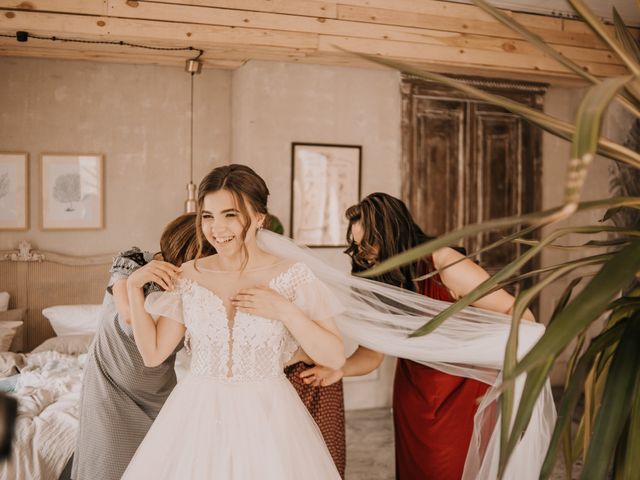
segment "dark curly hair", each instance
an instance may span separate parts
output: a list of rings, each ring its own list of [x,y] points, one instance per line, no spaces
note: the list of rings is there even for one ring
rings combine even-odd
[[[388,194],[377,192],[367,196],[359,203],[350,207],[346,210],[345,215],[349,223],[347,234],[348,247],[345,251],[352,259],[352,273],[361,272],[378,263],[427,241],[433,238],[426,235],[414,221],[406,205],[400,200]],[[418,277],[419,262],[415,262],[384,273],[373,279],[389,284],[414,291],[416,290],[414,279]],[[359,244],[353,240],[352,227],[357,222],[361,223],[364,233],[363,240]]]

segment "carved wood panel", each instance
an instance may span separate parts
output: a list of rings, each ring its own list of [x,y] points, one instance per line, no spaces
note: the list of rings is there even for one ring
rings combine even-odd
[[[402,83],[403,103],[403,196],[419,225],[430,235],[436,236],[473,223],[530,212],[541,207],[541,131],[506,110],[476,100],[447,87],[406,76]],[[463,78],[469,83],[541,109],[545,86],[540,84],[504,82],[473,78]],[[510,262],[523,249],[519,244],[510,243],[480,255],[475,259],[486,269],[493,273]],[[462,245],[470,252],[475,251],[503,237],[508,232],[492,232],[465,239]]]

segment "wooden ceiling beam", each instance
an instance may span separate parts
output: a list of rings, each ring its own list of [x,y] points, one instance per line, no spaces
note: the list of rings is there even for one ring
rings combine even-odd
[[[508,76],[526,75],[564,79],[575,76],[475,6],[444,1],[418,0],[274,0],[0,0],[0,33],[11,35],[20,30],[39,35],[103,41],[122,41],[160,47],[192,47],[205,50],[204,66],[213,66],[216,61],[241,62],[253,59],[299,62],[374,67],[370,63],[336,49],[336,45],[349,50],[389,57],[415,65],[427,65],[456,70],[467,66],[470,71],[504,72]],[[606,76],[626,74],[625,68],[580,21],[534,15],[506,12],[552,43],[553,47],[595,75]],[[129,56],[140,59],[154,59],[163,53],[139,52],[132,48],[104,48],[98,44],[84,44],[80,47],[57,47],[32,39],[24,43],[4,39],[0,44],[11,55],[29,51],[43,53],[49,47],[81,58],[93,50],[99,58]],[[183,54],[189,59],[189,52],[170,56],[178,58]]]
[[[466,17],[442,16],[385,9],[340,5],[338,11],[338,19],[374,24],[415,27],[462,33],[470,33],[508,39],[520,39],[521,37],[507,27],[490,18],[480,20]],[[539,35],[551,44],[571,46],[579,46],[600,49],[607,48],[600,39],[591,32],[583,30],[575,31],[564,31],[560,22],[557,28],[552,28],[548,23],[548,17],[538,16],[540,22],[527,27],[533,32]]]
[[[313,51],[317,49],[318,38],[317,34],[248,28],[239,28],[227,26],[212,26],[145,20],[52,13],[46,13],[27,11],[0,12],[0,31],[4,33],[24,30],[34,34],[62,36],[77,38],[91,38],[108,41],[131,40],[143,41],[180,46],[191,45],[226,44],[256,46],[283,47],[301,51]]]
[[[0,0],[0,8],[22,11],[34,11],[47,12],[70,13],[84,15],[90,15],[103,16],[108,14],[108,5],[107,0]]]
[[[138,53],[136,54],[124,54],[118,51],[114,52],[104,51],[94,49],[82,51],[81,49],[65,48],[32,48],[28,50],[18,49],[0,43],[0,56],[14,57],[33,58],[62,59],[66,60],[106,62],[111,63],[144,64],[159,65],[177,67],[184,67],[184,59],[169,55],[147,54]],[[227,60],[223,59],[210,59],[206,61],[208,67],[218,69],[233,70],[241,66],[246,63],[246,59]]]
[[[400,42],[380,41],[347,37],[335,37],[321,35],[319,48],[320,52],[332,52],[337,55],[340,51],[336,47],[372,55],[396,59],[411,63],[440,63],[444,65],[453,64],[457,65],[466,64],[475,68],[490,67],[499,68],[505,71],[529,71],[533,76],[540,72],[561,74],[567,72],[564,67],[548,57],[514,53],[505,54],[496,59],[496,53],[477,49],[462,49],[455,47],[442,46],[436,49],[428,49],[417,45]],[[585,69],[598,76],[616,76],[625,74],[626,70],[622,65],[590,62],[583,64]]]
[[[163,3],[177,4],[182,5],[186,4],[197,6],[219,8],[248,11],[312,17],[333,18],[337,18],[337,2],[329,1],[305,0],[193,0],[162,0]],[[158,1],[156,0],[140,0],[140,4],[149,1]]]

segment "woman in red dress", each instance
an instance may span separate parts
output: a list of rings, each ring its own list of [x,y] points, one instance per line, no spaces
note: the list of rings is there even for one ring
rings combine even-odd
[[[401,480],[456,480],[461,479],[473,428],[473,422],[479,401],[489,386],[477,380],[451,375],[406,359],[398,359],[394,383],[393,404],[396,458],[396,479]],[[348,239],[350,245],[346,252],[352,257],[352,272],[364,271],[375,264],[424,242],[430,240],[415,223],[403,202],[385,193],[373,193],[346,211],[349,222]],[[465,260],[425,280],[415,280],[434,270],[438,270],[463,258],[460,252],[446,246],[420,261],[383,274],[376,280],[419,293],[438,300],[451,301],[468,293],[490,275],[470,260]],[[329,385],[345,376],[363,375],[377,368],[383,359],[383,355],[361,346],[347,361],[341,370],[334,371],[319,366],[304,372],[315,385]],[[509,314],[515,299],[502,289],[479,299],[473,306]],[[533,320],[532,312],[527,312],[525,319]]]

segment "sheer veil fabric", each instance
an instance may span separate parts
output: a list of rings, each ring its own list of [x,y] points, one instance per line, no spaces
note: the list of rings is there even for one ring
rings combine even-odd
[[[258,242],[262,249],[276,256],[305,263],[331,290],[343,307],[336,320],[343,335],[364,346],[386,354],[415,361],[447,373],[479,380],[492,386],[480,403],[474,422],[474,430],[465,465],[463,479],[497,479],[500,442],[500,416],[496,406],[506,343],[509,335],[511,316],[470,307],[449,318],[433,332],[421,337],[410,338],[409,334],[450,305],[446,303],[378,282],[353,276],[334,268],[316,256],[312,250],[298,245],[289,238],[265,230],[258,232]],[[527,431],[514,451],[503,478],[517,480],[537,480],[552,434],[556,415],[549,380],[538,397]],[[526,321],[521,324],[519,332],[518,358],[522,358],[535,344],[546,330],[543,325]],[[517,378],[513,417],[517,409],[526,376]]]

